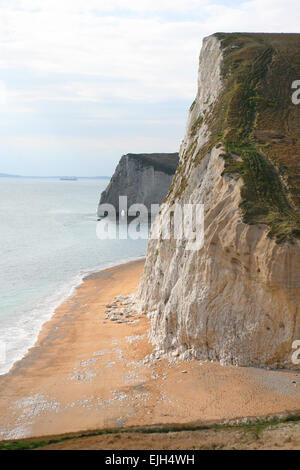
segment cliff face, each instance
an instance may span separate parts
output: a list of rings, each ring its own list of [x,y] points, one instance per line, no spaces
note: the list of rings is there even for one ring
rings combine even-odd
[[[197,251],[186,250],[186,239],[157,239],[149,241],[145,267],[137,296],[139,308],[151,318],[151,340],[159,354],[169,353],[184,359],[195,358],[220,361],[224,364],[300,368],[291,361],[293,340],[300,340],[300,263],[299,160],[299,108],[291,103],[291,82],[300,76],[299,35],[229,34],[216,34],[205,39],[200,56],[197,96],[190,109],[185,137],[180,150],[180,163],[167,198],[151,230],[162,234],[167,221],[167,212],[173,204],[205,204],[205,245]]]
[[[128,200],[128,207],[136,203],[145,205],[150,212],[151,204],[161,204],[169,189],[178,164],[178,153],[172,154],[127,154],[122,157],[108,186],[105,191],[101,194],[100,204],[108,203],[113,205],[116,209],[118,214],[119,200],[119,196],[127,196]]]

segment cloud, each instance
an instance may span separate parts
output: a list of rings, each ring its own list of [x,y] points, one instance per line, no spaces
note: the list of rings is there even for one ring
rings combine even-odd
[[[7,137],[1,137],[1,149],[11,155],[9,165],[10,172],[29,176],[36,175],[44,175],[73,174],[89,176],[104,175],[111,175],[121,155],[131,152],[136,153],[141,153],[151,146],[152,152],[168,152],[177,150],[177,139],[164,137],[135,136],[127,137],[117,135],[107,138],[88,138],[72,136],[29,135],[25,136],[16,135]],[[42,155],[40,149],[44,149]]]
[[[167,151],[170,145],[174,144],[170,138],[159,137],[155,138],[147,136],[134,136],[126,137],[119,135],[105,138],[68,136],[29,135],[23,136],[16,135],[1,137],[1,143],[6,146],[12,149],[25,151],[27,153],[38,149],[43,145],[50,152],[56,151],[72,153],[75,151],[85,153],[90,150],[96,151],[98,156],[100,151],[105,151],[111,153],[112,146],[116,146],[121,153],[131,152],[142,152],[145,147],[151,142],[155,151]]]
[[[1,109],[6,105],[7,101],[7,92],[6,85],[4,81],[0,81],[0,111],[1,113]]]
[[[33,11],[33,12],[42,10],[59,12],[64,11],[68,12],[73,11],[81,12],[84,10],[89,10],[101,12],[130,11],[135,12],[153,12],[176,11],[189,11],[200,7],[206,4],[207,0],[190,0],[186,1],[180,0],[99,0],[65,0],[62,2],[59,0],[6,0],[2,1],[4,6],[9,7],[13,9]]]
[[[251,0],[253,1],[240,2],[235,6],[217,5],[213,3],[205,7],[208,14],[203,26],[211,31],[225,31],[270,32],[297,32],[299,29],[300,5],[298,0]]]
[[[52,129],[58,129],[55,109],[60,117],[68,115],[68,131],[78,135],[78,116],[74,112],[82,112],[82,136],[94,129],[98,119],[90,116],[107,116],[112,128],[109,134],[121,135],[126,117],[131,120],[132,130],[137,136],[148,132],[152,121],[153,139],[144,140],[145,147],[142,151],[153,151],[157,129],[153,123],[163,121],[176,128],[178,147],[185,129],[173,123],[186,119],[188,104],[193,100],[197,85],[197,66],[202,38],[217,31],[239,31],[294,32],[299,28],[300,6],[299,0],[254,0],[250,1],[218,0],[26,0],[1,0],[0,15],[0,74],[7,74],[6,84],[7,103],[0,108],[1,121],[9,116],[11,124],[14,115],[16,128],[21,129],[22,123],[18,117],[27,114],[26,130],[32,124],[34,133],[37,119],[41,117],[43,132],[47,125]],[[181,110],[174,116],[174,103],[186,102],[185,112]],[[111,140],[115,155],[123,152],[117,141]],[[161,115],[161,103],[167,103],[169,111]],[[137,106],[144,107],[144,114],[133,114]],[[47,143],[44,138],[39,141],[43,152]],[[32,78],[32,83],[25,79],[27,72]],[[152,114],[148,116],[148,108],[153,105]],[[3,147],[0,141],[0,156]]]
[[[94,2],[86,1],[86,9],[82,12],[75,8],[69,11],[65,4],[59,11],[53,7],[39,11],[8,8],[1,14],[0,25],[0,41],[1,47],[0,68],[25,68],[43,76],[60,75],[80,75],[81,82],[68,84],[69,90],[57,89],[57,100],[65,91],[66,101],[70,100],[69,88],[73,86],[73,98],[77,100],[85,99],[103,101],[109,97],[132,100],[157,100],[174,98],[179,95],[190,98],[195,91],[195,78],[197,59],[201,42],[201,32],[196,21],[169,23],[153,17],[143,18],[124,18],[117,16],[108,16],[100,17],[91,12],[88,7]],[[81,80],[83,76],[87,78],[93,76],[99,79],[98,86],[92,86]],[[36,90],[36,97],[42,99],[45,90]],[[29,1],[33,9],[38,2]],[[182,60],[184,67],[177,67]]]
[[[81,80],[68,84],[68,89],[57,89],[57,98],[50,92],[50,99],[60,99],[64,96],[68,102],[71,94],[74,100],[103,101],[110,97],[131,100],[153,100],[172,99],[178,96],[191,99],[195,92],[197,60],[203,36],[219,31],[244,30],[261,31],[293,31],[297,29],[300,12],[300,4],[293,0],[255,0],[248,2],[238,2],[230,6],[216,1],[210,2],[206,0],[182,1],[114,0],[108,1],[100,0],[8,0],[1,9],[0,26],[0,41],[1,47],[0,68],[24,67],[44,76],[53,74],[81,75]],[[160,16],[167,11],[191,15],[183,20],[179,16],[176,21],[168,19],[168,15]],[[98,77],[98,85],[87,84],[82,77]],[[36,90],[36,96],[44,100],[45,90]],[[130,17],[123,17],[121,13],[124,9],[135,14]],[[140,12],[145,13],[143,17],[138,16]]]

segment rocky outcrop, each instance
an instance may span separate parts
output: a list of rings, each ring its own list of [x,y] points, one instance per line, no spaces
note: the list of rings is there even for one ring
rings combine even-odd
[[[122,157],[108,186],[105,191],[101,194],[100,204],[112,204],[116,209],[119,214],[119,196],[127,196],[128,207],[134,204],[145,204],[150,214],[151,204],[161,204],[168,191],[178,164],[178,153],[162,154],[127,154]]]
[[[242,52],[253,65],[254,59],[250,57],[242,35],[213,35],[204,40],[200,57],[197,96],[190,110],[185,137],[181,146],[179,166],[169,193],[151,230],[159,236],[149,241],[144,271],[137,295],[140,312],[148,315],[151,320],[150,338],[159,354],[170,354],[185,359],[194,358],[219,361],[223,364],[300,368],[291,361],[293,341],[300,339],[300,244],[297,238],[298,208],[292,202],[292,185],[283,184],[288,180],[278,170],[275,159],[271,158],[273,146],[268,145],[268,155],[258,151],[252,139],[254,125],[263,127],[262,114],[254,107],[253,125],[238,148],[233,122],[244,117],[233,115],[239,96],[234,96],[234,91],[251,82],[251,75],[247,80],[242,76],[241,86],[236,78],[234,89],[231,81],[235,72],[244,59]],[[167,214],[173,204],[205,204],[205,244],[197,250],[187,250],[186,238],[165,240],[162,236],[168,222]],[[253,197],[253,187],[251,193],[246,163],[253,169],[251,157],[260,162],[255,169],[259,190]],[[252,55],[257,39],[259,60],[268,60],[259,35],[248,35]],[[269,182],[265,182],[260,171],[268,164],[268,175],[272,176],[273,191],[264,193],[259,185],[260,180],[266,189]],[[290,207],[283,210],[273,195],[280,190],[282,207]],[[266,66],[266,77],[274,81],[271,68]],[[227,61],[231,54],[236,65],[232,69]],[[279,60],[276,52],[271,58],[272,64]],[[277,42],[285,35],[274,35]],[[225,116],[219,121],[222,111]],[[292,215],[285,219],[287,213]]]

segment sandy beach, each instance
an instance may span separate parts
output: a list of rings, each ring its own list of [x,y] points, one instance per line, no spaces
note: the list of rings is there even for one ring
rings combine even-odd
[[[300,409],[300,373],[249,368],[223,367],[216,363],[194,361],[188,362],[161,360],[157,362],[144,362],[144,358],[154,350],[148,339],[149,320],[144,317],[132,316],[125,322],[114,322],[106,318],[106,305],[114,301],[115,296],[132,294],[136,291],[145,261],[139,260],[127,264],[107,269],[87,277],[74,294],[57,309],[51,320],[45,324],[35,345],[22,360],[18,362],[8,374],[0,377],[0,439],[9,439],[56,434],[101,428],[148,425],[162,423],[190,423],[226,420],[249,416],[262,416]]]

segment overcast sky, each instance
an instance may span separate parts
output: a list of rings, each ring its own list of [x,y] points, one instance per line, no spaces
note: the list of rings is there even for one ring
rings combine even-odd
[[[300,23],[300,0],[255,0],[246,2],[237,0],[0,0],[0,172],[29,175],[111,175],[121,155],[130,152],[176,152],[184,135],[188,109],[196,94],[198,58],[203,37],[218,31],[298,32]]]

